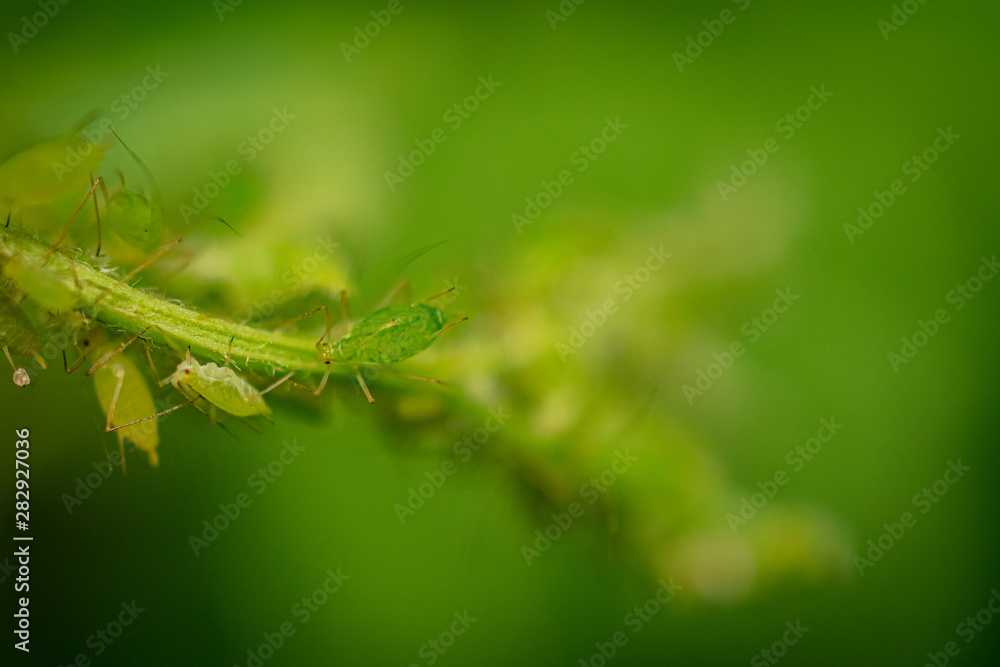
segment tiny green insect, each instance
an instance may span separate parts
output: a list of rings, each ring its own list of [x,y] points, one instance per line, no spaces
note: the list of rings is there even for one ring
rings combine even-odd
[[[88,332],[78,343],[86,350],[71,367],[67,366],[65,352],[63,352],[64,366],[67,373],[72,373],[90,353],[102,354],[101,358],[84,374],[93,378],[95,391],[106,418],[106,431],[116,431],[124,472],[125,466],[124,443],[127,439],[146,453],[151,466],[157,466],[159,461],[157,451],[159,440],[157,423],[147,418],[155,414],[155,405],[147,382],[133,361],[121,353],[132,341],[114,348],[101,331],[95,329]]]
[[[192,400],[202,398],[211,404],[210,413],[214,421],[216,408],[240,417],[260,415],[269,417],[271,410],[265,403],[261,392],[227,366],[219,366],[213,362],[201,364],[193,357],[188,349],[183,359],[172,374],[160,382],[161,386],[169,382],[186,397]]]
[[[442,311],[425,303],[418,302],[413,304],[388,306],[377,310],[356,324],[347,335],[333,344],[325,344],[321,349],[321,358],[326,363],[336,362],[358,365],[387,365],[405,360],[428,348],[433,343],[434,338],[444,329],[448,316]]]
[[[121,239],[133,247],[144,250],[150,250],[160,242],[163,232],[162,214],[156,204],[142,194],[126,189],[124,176],[121,176],[122,187],[110,196],[102,178],[101,187],[105,201],[105,216],[110,226]],[[115,136],[144,172],[151,185],[155,188],[155,182],[150,171],[137,155],[115,134]]]
[[[108,147],[104,144],[96,144],[78,138],[77,133],[93,120],[93,115],[89,115],[66,133],[43,140],[13,155],[0,165],[0,204],[9,209],[17,207],[21,208],[46,203],[80,188],[89,183],[90,174],[98,168]]]
[[[228,367],[229,361],[221,367],[213,362],[202,364],[192,356],[188,347],[182,360],[171,375],[159,382],[160,386],[171,383],[188,401],[146,417],[105,429],[110,432],[165,415],[192,403],[208,414],[213,422],[217,421],[218,410],[240,417],[261,416],[268,418],[271,413],[262,396],[290,379],[294,372],[290,372],[264,390],[259,390]],[[126,347],[148,330],[148,326],[121,348]]]
[[[342,363],[351,365],[355,371],[355,377],[370,403],[375,402],[358,368],[363,367],[375,367],[380,368],[408,359],[429,347],[442,331],[468,319],[464,317],[449,324],[447,314],[425,302],[453,291],[453,287],[437,295],[408,305],[392,305],[379,308],[352,326],[347,335],[332,343],[325,341],[332,328],[327,307],[322,306],[297,318],[293,322],[322,310],[326,318],[326,325],[323,333],[316,344],[320,361],[325,364]],[[341,317],[346,317],[346,293],[341,292]],[[318,395],[326,385],[329,375],[328,371],[314,392]],[[436,379],[403,374],[410,378],[439,384]],[[405,280],[390,292],[390,296],[405,285]]]

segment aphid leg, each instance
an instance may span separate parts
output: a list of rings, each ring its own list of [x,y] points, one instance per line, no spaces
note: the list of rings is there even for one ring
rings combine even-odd
[[[440,334],[449,328],[468,320],[468,317],[462,317],[461,319],[457,320],[446,325],[439,330],[430,335],[431,338],[433,338]]]
[[[160,417],[193,403],[201,396],[198,395],[185,402],[167,409],[159,413],[145,417],[111,428],[106,428],[106,432],[111,432],[116,431],[122,428]],[[110,410],[108,420],[111,421],[111,413]]]
[[[106,432],[109,431],[112,425],[112,418],[120,393],[122,387],[124,383],[125,375],[124,369],[120,367],[115,367],[112,371],[117,379],[117,383],[110,404],[106,424]],[[119,437],[119,447],[122,464],[122,471],[123,475],[127,474],[125,454],[123,443],[123,438]]]
[[[95,256],[95,258],[101,257],[100,251],[102,239],[98,203],[96,193],[92,196],[95,212],[95,217],[97,221],[97,232],[98,236],[97,249]],[[95,182],[92,172],[90,174],[90,180],[92,184],[92,192]],[[124,457],[123,459],[123,473],[124,471]],[[101,183],[103,184],[103,179],[101,179]]]
[[[232,346],[235,338],[235,334],[233,334],[229,342],[225,358],[224,368],[228,368],[232,360],[231,355]]]
[[[133,278],[139,273],[172,249],[181,242],[181,237],[169,241],[153,252],[151,256],[145,260],[127,274],[121,278],[120,282],[126,283]],[[111,290],[107,290],[95,300],[93,305],[96,306]]]
[[[64,240],[68,233],[71,226],[81,212],[87,201],[87,199],[93,195],[97,187],[98,183],[103,183],[103,179],[99,177],[92,185],[84,199],[74,212],[54,244],[50,248],[42,265],[44,268],[50,260],[52,255]],[[98,229],[99,227],[99,219],[98,221]]]
[[[223,431],[237,442],[240,443],[242,442],[238,436],[230,429],[221,422],[214,423],[223,430]],[[252,425],[248,421],[244,421],[249,425],[255,430],[259,433],[260,432],[256,427]]]
[[[106,354],[97,361],[84,375],[90,376],[114,357],[122,352],[151,328],[157,328],[165,335],[161,328],[156,325],[150,325],[142,330],[126,342],[122,344],[116,349]],[[151,357],[149,362],[152,364]],[[155,366],[154,371],[155,374]]]
[[[178,237],[164,244],[154,251],[150,257],[136,267],[122,278],[120,282],[126,282],[171,250],[182,241],[181,237]]]
[[[62,351],[62,353],[64,364],[64,369],[67,374],[71,374],[83,363],[90,351],[89,342],[88,338],[84,338],[83,344],[86,350],[74,363],[72,366],[68,366],[65,347]]]
[[[370,404],[372,404],[375,402],[357,366],[354,367],[356,378],[360,386],[367,398]]]
[[[314,395],[319,396],[324,389],[327,383],[330,373],[328,369],[324,374],[322,379],[317,389],[313,391]]]
[[[265,394],[276,388],[290,379],[294,373],[294,371],[292,371],[265,389],[259,392],[261,396]]]

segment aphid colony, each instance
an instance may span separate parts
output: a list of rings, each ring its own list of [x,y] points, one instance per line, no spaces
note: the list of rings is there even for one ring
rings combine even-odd
[[[383,367],[409,358],[430,346],[441,331],[465,319],[448,324],[446,313],[421,301],[407,305],[383,305],[353,325],[346,319],[346,294],[341,291],[341,312],[347,335],[331,340],[332,322],[324,305],[269,331],[207,317],[128,286],[131,279],[181,241],[179,237],[162,245],[163,221],[159,206],[143,194],[126,189],[123,176],[121,188],[110,194],[102,177],[92,177],[112,143],[94,144],[78,139],[77,134],[90,120],[86,119],[68,132],[34,144],[0,163],[0,205],[8,210],[0,247],[0,347],[14,369],[13,382],[22,388],[31,382],[27,370],[15,364],[14,357],[35,357],[37,368],[45,368],[35,333],[55,323],[69,323],[78,333],[72,365],[63,349],[64,370],[71,374],[88,359],[95,360],[84,375],[93,379],[98,400],[106,416],[106,432],[115,432],[121,449],[126,439],[147,453],[151,465],[157,465],[157,418],[191,404],[216,421],[220,413],[243,417],[271,415],[263,395],[291,379],[295,372],[324,374],[312,393],[322,393],[334,365],[350,368],[370,402],[375,402],[359,371],[363,367]],[[98,239],[94,257],[100,257],[102,220],[126,245],[151,254],[133,270],[118,280],[82,258],[69,256],[58,250],[91,197],[94,205]],[[86,194],[50,247],[13,227],[25,208],[46,204],[88,188]],[[154,377],[158,377],[149,345],[164,345],[181,359],[172,373],[157,384],[173,386],[186,400],[158,413],[144,374],[126,350],[140,339]],[[263,390],[257,388],[233,369],[233,352],[250,363],[287,373]],[[315,343],[279,331],[321,310],[326,317],[323,332]],[[224,359],[224,364],[199,362],[191,347]],[[130,339],[115,345],[107,329],[134,333]],[[153,184],[152,175],[142,161],[114,134]],[[103,216],[98,205],[98,187],[104,199]],[[66,155],[77,155],[68,168]]]

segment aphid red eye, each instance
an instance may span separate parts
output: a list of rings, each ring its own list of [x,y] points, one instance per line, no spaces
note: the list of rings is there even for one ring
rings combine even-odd
[[[191,372],[191,370],[189,369],[185,369],[185,374],[190,374]]]

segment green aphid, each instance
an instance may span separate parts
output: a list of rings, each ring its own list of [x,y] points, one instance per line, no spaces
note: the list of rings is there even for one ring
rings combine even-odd
[[[42,308],[51,313],[63,313],[74,309],[80,302],[79,288],[74,277],[58,271],[49,266],[41,266],[23,261],[20,257],[14,256],[5,260],[3,266],[3,275],[17,285],[19,292],[24,293]]]
[[[162,237],[163,226],[161,213],[156,205],[141,194],[124,189],[124,182],[122,189],[109,196],[102,180],[102,188],[106,202],[105,215],[107,222],[119,237],[131,246],[143,250],[150,250],[158,245]]]
[[[92,354],[102,355],[84,375],[93,378],[95,391],[106,418],[106,431],[115,431],[122,456],[122,468],[125,469],[124,441],[128,440],[146,453],[151,466],[158,466],[157,448],[159,441],[157,422],[149,418],[155,414],[155,407],[148,384],[136,365],[122,352],[134,339],[120,346],[113,346],[101,330],[95,329],[86,333],[78,344],[84,350],[73,366],[68,366],[64,349],[63,356],[66,373],[72,373]]]
[[[107,428],[140,421],[129,426],[116,430],[124,468],[124,440],[130,441],[147,454],[151,466],[156,467],[159,461],[157,451],[159,441],[157,421],[142,419],[155,414],[156,410],[148,384],[135,363],[124,354],[119,354],[90,372],[93,377],[96,395],[107,418]],[[98,344],[95,351],[107,355],[114,354],[115,349],[106,344]]]
[[[192,402],[198,398],[203,398],[211,404],[210,416],[215,417],[215,407],[238,417],[261,415],[269,416],[271,411],[264,401],[262,395],[271,389],[261,392],[226,366],[221,367],[213,362],[202,364],[192,357],[189,349],[184,358],[169,377],[159,383],[163,385],[169,382]]]
[[[447,322],[447,315],[442,311],[425,303],[419,302],[411,305],[397,305],[381,308],[359,322],[351,330],[348,336],[325,348],[329,356],[322,360],[360,365],[386,365],[405,360],[428,348]]]
[[[102,180],[101,186],[105,201],[105,214],[108,223],[118,236],[131,246],[143,250],[150,250],[158,245],[162,237],[163,231],[162,215],[156,204],[142,194],[126,189],[122,176],[122,188],[110,196]],[[145,174],[151,186],[156,190],[155,181],[149,169],[135,153],[115,134],[118,140],[139,166]]]
[[[46,203],[89,184],[91,174],[99,167],[108,146],[79,139],[77,134],[93,117],[87,117],[67,133],[46,139],[13,155],[0,165],[0,204],[6,208],[25,207]]]
[[[439,309],[429,305],[424,300],[408,305],[396,305],[380,308],[353,326],[348,334],[334,343],[325,341],[331,330],[328,309],[322,306],[296,319],[300,319],[320,310],[326,313],[326,328],[316,345],[320,361],[326,364],[343,363],[353,366],[356,378],[370,403],[375,402],[359,370],[360,367],[384,367],[390,364],[403,361],[428,348],[442,331],[467,319],[463,318],[447,325],[447,315]],[[314,393],[319,394],[325,387],[329,374],[328,370]],[[346,293],[341,292],[341,314],[346,317]],[[406,375],[410,378],[439,384],[437,379]],[[453,288],[442,293],[451,292]]]

